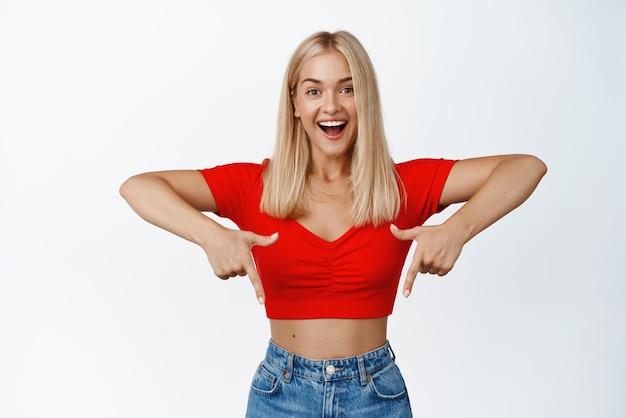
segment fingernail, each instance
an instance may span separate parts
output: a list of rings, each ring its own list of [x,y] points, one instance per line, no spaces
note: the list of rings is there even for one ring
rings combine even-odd
[[[411,292],[411,290],[409,289],[405,289],[403,293],[403,295],[406,299],[407,298],[410,296]]]
[[[270,239],[276,239],[278,236],[278,232],[273,233],[270,237]]]
[[[260,305],[263,305],[265,301],[265,300],[261,295],[259,298],[258,296],[258,301]]]

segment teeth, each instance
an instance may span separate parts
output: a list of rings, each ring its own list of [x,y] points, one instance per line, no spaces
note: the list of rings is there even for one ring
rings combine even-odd
[[[319,125],[325,127],[333,127],[345,125],[346,122],[344,121],[326,121],[322,122],[319,122]]]

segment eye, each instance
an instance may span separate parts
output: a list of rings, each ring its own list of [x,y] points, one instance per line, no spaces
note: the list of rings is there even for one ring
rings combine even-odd
[[[347,87],[343,87],[340,91],[340,93],[345,94],[350,94],[354,93],[354,88],[351,86],[345,86]]]
[[[320,94],[320,91],[318,89],[314,88],[313,88],[306,91],[306,94],[312,96],[316,96]]]

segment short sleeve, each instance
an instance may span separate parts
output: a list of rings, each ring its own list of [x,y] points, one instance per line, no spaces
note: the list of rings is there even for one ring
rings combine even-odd
[[[216,202],[218,209],[218,215],[222,217],[228,218],[238,224],[242,221],[251,208],[258,210],[262,188],[262,171],[266,163],[262,164],[246,163],[235,163],[217,166],[210,168],[198,170],[203,176]]]
[[[420,225],[432,215],[439,212],[445,208],[439,205],[442,192],[452,167],[459,160],[441,159],[417,159],[397,164],[397,170],[404,187],[407,212],[418,218],[411,220]]]

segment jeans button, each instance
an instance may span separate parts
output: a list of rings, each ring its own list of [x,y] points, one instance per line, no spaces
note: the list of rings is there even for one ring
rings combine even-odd
[[[336,369],[334,365],[331,364],[326,367],[326,373],[329,375],[333,375],[335,373]]]

